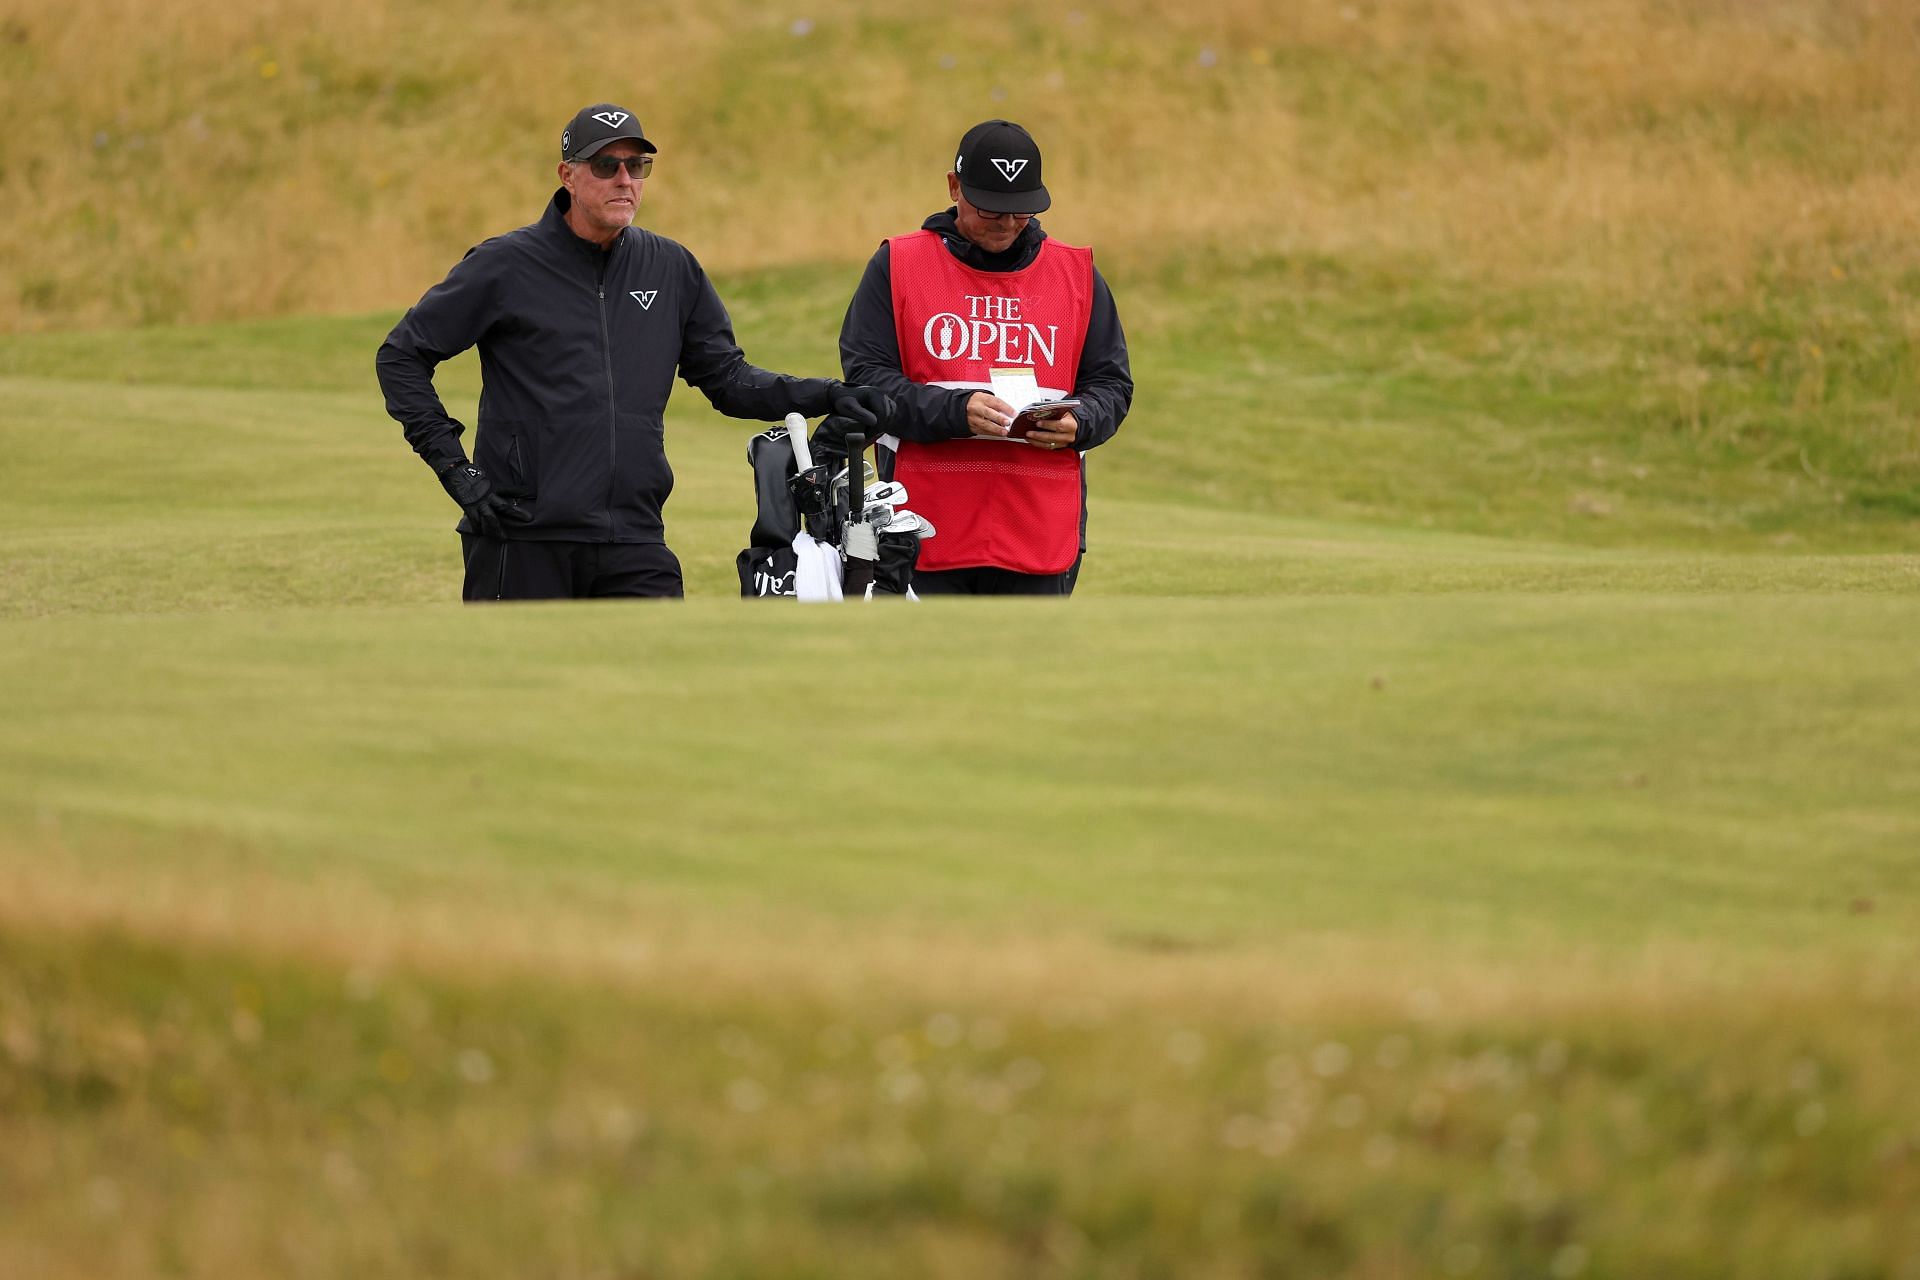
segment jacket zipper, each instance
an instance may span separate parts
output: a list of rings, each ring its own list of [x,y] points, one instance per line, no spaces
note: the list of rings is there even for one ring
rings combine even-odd
[[[518,488],[524,491],[532,488],[530,474],[524,463],[520,447],[520,436],[516,434],[510,438],[509,460],[512,470],[513,483]],[[509,505],[517,509],[521,507],[521,498],[507,498]]]
[[[608,385],[609,407],[609,480],[606,504],[606,512],[608,519],[607,536],[610,541],[614,535],[614,501],[617,483],[617,405],[609,328],[605,303],[604,279],[612,257],[611,251],[602,261],[596,287],[598,292],[603,361]]]

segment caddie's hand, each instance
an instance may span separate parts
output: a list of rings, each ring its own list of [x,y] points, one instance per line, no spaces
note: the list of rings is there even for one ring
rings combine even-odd
[[[1025,437],[1029,444],[1049,450],[1056,450],[1072,446],[1076,439],[1079,425],[1072,411],[1067,409],[1057,418],[1040,421]]]
[[[503,537],[503,521],[524,523],[529,516],[496,494],[486,474],[472,463],[463,461],[452,465],[438,475],[443,486],[473,524],[477,532],[495,539]]]
[[[876,387],[855,385],[844,385],[835,392],[832,403],[832,414],[850,420],[853,428],[871,436],[890,427],[896,411],[893,399]]]
[[[1014,410],[1009,403],[988,391],[977,391],[971,395],[968,401],[966,421],[970,433],[975,436],[1004,437],[1008,435],[1008,428],[1014,416]]]

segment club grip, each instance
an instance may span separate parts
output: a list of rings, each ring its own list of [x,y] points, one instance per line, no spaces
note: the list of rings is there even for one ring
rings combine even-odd
[[[864,468],[864,454],[866,446],[866,437],[860,433],[850,433],[846,436],[848,452],[848,497],[850,521],[857,522],[863,519],[865,499]]]
[[[813,465],[809,446],[807,422],[804,416],[796,412],[785,415],[785,422],[788,432],[788,436],[795,458],[798,472],[804,473]]]

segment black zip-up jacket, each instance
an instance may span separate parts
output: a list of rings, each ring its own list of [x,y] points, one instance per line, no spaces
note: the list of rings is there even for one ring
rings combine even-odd
[[[684,246],[639,227],[628,227],[607,251],[576,235],[563,220],[571,198],[561,189],[538,222],[477,245],[400,320],[377,352],[376,368],[390,414],[402,424],[406,439],[436,474],[465,459],[459,440],[464,427],[448,415],[432,384],[437,364],[478,344],[483,378],[473,461],[493,480],[496,491],[529,514],[525,524],[507,524],[510,536],[520,539],[649,543],[663,542],[662,509],[674,482],[664,449],[663,415],[676,371],[725,415],[771,422],[794,410],[812,416],[829,411],[838,380],[789,378],[749,364],[736,343],[727,312],[698,262]]]
[[[868,263],[844,318],[840,341],[843,376],[850,382],[876,386],[892,397],[898,407],[890,431],[903,439],[927,442],[968,437],[965,406],[973,391],[911,383],[904,374],[897,339],[891,287],[889,248],[883,242]],[[1084,402],[1074,413],[1079,425],[1074,447],[1083,452],[1111,440],[1130,408],[1133,391],[1126,341],[1110,288],[1095,268],[1088,331],[1071,394]],[[1037,220],[1030,221],[1006,252],[990,255],[959,234],[954,207],[927,217],[922,226],[940,235],[948,250],[967,266],[990,272],[1016,271],[1033,263],[1046,236]]]

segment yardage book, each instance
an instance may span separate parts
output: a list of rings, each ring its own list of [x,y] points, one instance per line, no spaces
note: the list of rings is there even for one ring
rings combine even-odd
[[[994,394],[1014,408],[1016,416],[1010,427],[1009,439],[1022,441],[1039,422],[1057,417],[1080,404],[1078,399],[1051,400],[1042,395],[1033,369],[1026,367],[990,369],[990,378]]]

